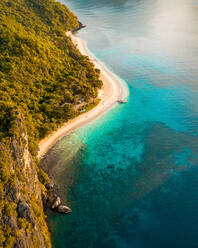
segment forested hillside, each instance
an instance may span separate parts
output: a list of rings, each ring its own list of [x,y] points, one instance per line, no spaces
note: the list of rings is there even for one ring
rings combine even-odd
[[[63,5],[53,0],[0,0],[0,7],[0,154],[0,247],[50,247],[49,236],[42,207],[41,194],[45,189],[45,180],[47,176],[37,166],[37,161],[38,141],[61,124],[81,113],[76,106],[79,100],[85,102],[87,108],[96,102],[97,90],[103,85],[99,78],[99,71],[95,69],[86,56],[82,56],[64,32],[78,28],[79,24],[77,17]],[[24,215],[20,211],[21,205],[27,210],[28,214]],[[30,189],[31,179],[35,187],[36,191]]]

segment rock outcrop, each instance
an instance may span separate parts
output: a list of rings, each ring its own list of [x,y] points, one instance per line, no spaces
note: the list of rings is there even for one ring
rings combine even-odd
[[[71,31],[74,33],[86,27],[87,26],[78,21],[78,24],[79,26]]]

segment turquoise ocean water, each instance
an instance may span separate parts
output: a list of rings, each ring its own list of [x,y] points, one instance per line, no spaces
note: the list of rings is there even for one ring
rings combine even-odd
[[[129,92],[128,103],[124,105],[118,105],[100,118],[66,136],[51,149],[42,163],[50,167],[56,181],[60,185],[62,196],[74,212],[69,216],[50,214],[49,221],[52,232],[53,247],[58,248],[198,248],[198,242],[198,28],[198,0],[62,0],[79,18],[87,27],[79,32],[78,36],[85,40],[90,51],[98,58],[113,72],[128,84]]]

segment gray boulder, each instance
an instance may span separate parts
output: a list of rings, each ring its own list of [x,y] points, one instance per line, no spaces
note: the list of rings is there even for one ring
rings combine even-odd
[[[52,209],[56,208],[61,204],[61,200],[60,197],[56,197],[52,206]]]
[[[57,209],[58,212],[64,214],[68,214],[72,212],[72,211],[68,206],[64,205],[59,205]]]

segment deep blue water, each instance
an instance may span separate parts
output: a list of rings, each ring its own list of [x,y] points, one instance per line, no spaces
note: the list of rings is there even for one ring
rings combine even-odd
[[[58,248],[198,248],[198,88],[198,0],[68,0],[63,0],[87,27],[77,34],[87,42],[87,46],[94,55],[105,63],[107,67],[121,78],[128,84],[129,92],[128,103],[114,108],[100,118],[65,137],[55,145],[43,162],[50,166],[56,180],[62,188],[61,192],[63,197],[74,212],[68,216],[51,214],[49,219],[52,232],[53,247]]]

